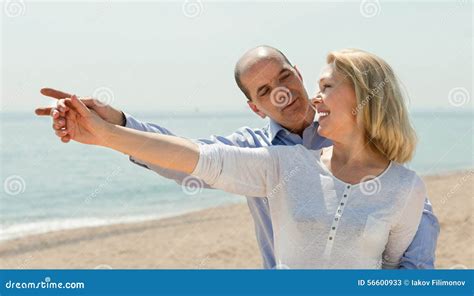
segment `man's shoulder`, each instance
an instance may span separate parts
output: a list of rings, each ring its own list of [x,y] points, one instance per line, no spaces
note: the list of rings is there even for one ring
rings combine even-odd
[[[237,146],[253,148],[271,146],[271,140],[269,134],[268,127],[266,126],[262,128],[253,128],[248,126],[244,126],[239,128],[226,138],[230,138]]]

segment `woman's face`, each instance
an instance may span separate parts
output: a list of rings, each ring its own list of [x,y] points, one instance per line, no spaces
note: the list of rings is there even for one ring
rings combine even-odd
[[[356,109],[356,97],[354,88],[350,80],[336,71],[332,65],[327,65],[321,73],[319,84],[320,91],[317,96],[313,101],[313,103],[319,114],[319,123],[318,132],[320,135],[337,142],[353,136],[353,133],[358,130],[355,111]]]

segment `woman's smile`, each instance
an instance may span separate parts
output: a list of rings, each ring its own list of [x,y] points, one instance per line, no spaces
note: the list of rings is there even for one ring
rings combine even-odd
[[[327,110],[317,110],[319,118],[318,121],[320,122],[325,119],[330,115],[330,112]]]

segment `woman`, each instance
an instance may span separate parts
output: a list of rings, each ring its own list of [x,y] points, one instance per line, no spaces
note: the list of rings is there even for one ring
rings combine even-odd
[[[416,137],[408,119],[406,107],[393,71],[382,59],[361,50],[344,50],[330,53],[327,58],[328,64],[320,78],[320,91],[313,102],[320,115],[318,133],[333,141],[334,146],[324,151],[310,151],[300,145],[291,147],[281,146],[253,149],[216,145],[200,146],[186,139],[137,131],[106,123],[74,96],[60,103],[72,107],[67,114],[67,130],[56,132],[65,141],[70,138],[79,142],[104,146],[156,165],[194,175],[216,188],[243,195],[268,197],[274,232],[275,254],[279,268],[398,268],[401,257],[414,237],[421,218],[425,194],[423,182],[416,174],[401,165],[411,159],[414,152]]]

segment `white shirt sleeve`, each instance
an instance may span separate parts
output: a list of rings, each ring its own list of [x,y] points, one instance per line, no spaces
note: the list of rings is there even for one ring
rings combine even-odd
[[[279,179],[276,173],[277,159],[277,153],[272,153],[273,147],[253,148],[242,148],[225,145],[213,144],[211,145],[200,145],[200,158],[192,174],[205,182],[214,188],[220,189],[228,192],[243,195],[261,197],[266,197],[274,181]]]
[[[403,255],[411,243],[419,226],[423,210],[425,197],[426,197],[426,191],[425,186],[421,178],[416,175],[414,175],[413,183],[404,207],[397,222],[392,228],[389,235],[388,241],[383,254],[383,263],[382,268],[387,269],[398,269]]]

